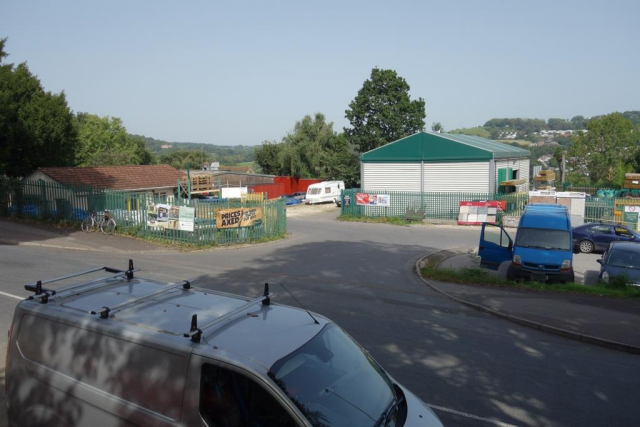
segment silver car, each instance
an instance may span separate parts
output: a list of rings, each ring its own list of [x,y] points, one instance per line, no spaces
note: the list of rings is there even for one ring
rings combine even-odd
[[[11,329],[7,356],[6,379],[9,425],[14,426],[420,426],[441,426],[439,420],[425,404],[389,376],[360,345],[330,320],[302,309],[272,303],[267,284],[261,296],[252,299],[192,286],[189,281],[171,284],[135,277],[131,261],[128,270],[105,267],[89,272],[108,271],[112,276],[56,290],[43,287],[52,280],[26,286],[34,294],[17,305]]]

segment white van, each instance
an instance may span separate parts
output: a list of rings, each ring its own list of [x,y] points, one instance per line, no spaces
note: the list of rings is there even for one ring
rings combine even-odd
[[[305,204],[315,204],[332,202],[339,206],[340,202],[341,191],[345,189],[345,185],[343,181],[325,181],[320,183],[309,185],[306,195]]]
[[[171,284],[135,277],[132,261],[126,271],[105,267],[25,286],[35,293],[17,305],[9,334],[6,370],[7,415],[10,427],[35,426],[41,427],[80,426],[121,427],[125,426],[164,427],[262,426],[266,427],[365,426],[433,427],[442,425],[429,407],[385,372],[365,350],[329,319],[302,309],[273,303],[267,283],[262,295],[253,299],[193,286],[187,281]],[[100,271],[114,273],[109,277],[53,290],[44,288],[43,284]]]

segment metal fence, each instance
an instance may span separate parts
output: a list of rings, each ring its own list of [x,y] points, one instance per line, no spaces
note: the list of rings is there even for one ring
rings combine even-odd
[[[486,201],[501,200],[506,202],[505,214],[519,216],[528,202],[528,194],[505,194],[475,193],[450,192],[445,193],[437,192],[422,193],[418,192],[374,191],[367,192],[367,194],[380,194],[389,195],[389,207],[356,205],[356,193],[361,193],[360,189],[349,189],[342,192],[341,215],[377,217],[404,217],[408,210],[423,211],[425,218],[434,219],[445,219],[454,220],[458,218],[459,209],[461,201]],[[344,203],[346,198],[349,203]]]
[[[118,232],[175,243],[184,243],[198,245],[222,245],[240,243],[246,243],[282,235],[287,232],[285,203],[285,199],[264,200],[264,198],[252,197],[242,199],[186,200],[175,198],[169,204],[167,198],[144,193],[113,191],[85,186],[68,186],[41,181],[25,181],[0,178],[0,217],[30,218],[42,221],[67,222],[77,225],[95,211],[101,215],[107,209],[116,222]],[[150,209],[159,203],[177,206],[195,207],[194,231],[171,229],[149,220]],[[222,209],[242,208],[260,207],[262,212],[262,220],[249,227],[223,229],[216,226],[216,213]]]

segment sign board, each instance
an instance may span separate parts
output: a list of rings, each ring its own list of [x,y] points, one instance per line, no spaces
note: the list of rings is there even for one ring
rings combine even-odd
[[[485,222],[495,224],[497,221],[497,212],[503,212],[506,208],[506,201],[489,201],[473,202],[461,201],[459,210],[458,221],[458,225],[480,225]]]
[[[174,206],[166,204],[157,204],[148,206],[147,215],[147,222],[148,226],[168,229],[188,231],[194,232],[195,216],[195,208],[190,207]]]
[[[253,208],[242,208],[218,210],[216,213],[216,227],[219,229],[223,229],[253,226],[262,221],[262,213],[261,208],[257,207]]]
[[[195,208],[189,207],[179,206],[179,229],[186,231],[194,231],[195,219]]]
[[[221,198],[241,198],[241,197],[243,193],[247,193],[247,187],[222,187],[221,190]]]
[[[623,221],[627,224],[633,228],[637,230],[639,225],[638,223],[640,211],[640,206],[632,206],[626,205],[624,209]]]
[[[390,195],[371,194],[365,193],[356,193],[356,204],[359,205],[373,206],[384,207],[390,207]]]

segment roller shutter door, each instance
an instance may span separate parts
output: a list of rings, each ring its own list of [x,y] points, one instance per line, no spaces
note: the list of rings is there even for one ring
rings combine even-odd
[[[369,192],[374,191],[401,191],[420,192],[421,168],[421,163],[362,163],[363,173],[363,191]]]
[[[463,162],[459,163],[424,163],[424,192],[464,192],[487,193],[489,190],[489,162]]]

